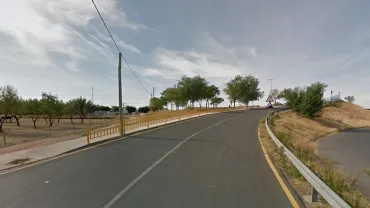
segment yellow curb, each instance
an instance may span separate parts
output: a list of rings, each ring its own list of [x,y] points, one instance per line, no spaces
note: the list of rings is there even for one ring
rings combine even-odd
[[[287,186],[286,185],[273,164],[265,148],[262,143],[262,141],[260,137],[260,132],[258,127],[258,139],[267,162],[278,181],[284,192],[288,198],[290,202],[294,208],[298,208],[300,207]]]

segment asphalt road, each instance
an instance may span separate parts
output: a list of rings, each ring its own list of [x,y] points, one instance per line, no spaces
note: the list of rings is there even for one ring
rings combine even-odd
[[[325,139],[319,142],[318,149],[319,155],[323,157],[331,160],[337,165],[343,168],[347,173],[348,171],[350,177],[354,178],[360,171],[366,168],[370,168],[370,128],[364,128],[360,129],[348,130],[330,135]],[[362,175],[359,179],[357,185],[358,189],[370,200],[370,177],[366,175]]]
[[[112,207],[116,208],[120,207],[141,208],[147,207],[162,208],[199,208],[218,207],[222,208],[243,207],[292,207],[289,201],[268,165],[261,150],[257,136],[258,119],[267,113],[263,110],[250,110],[242,112],[231,112],[211,115],[133,136],[123,140],[94,148],[51,161],[6,174],[0,175],[0,208],[33,207],[41,208],[48,207],[56,208],[61,207],[86,207],[93,208]]]

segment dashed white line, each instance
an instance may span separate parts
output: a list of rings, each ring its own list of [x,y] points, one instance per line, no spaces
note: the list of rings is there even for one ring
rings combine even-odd
[[[123,196],[132,188],[146,175],[155,167],[159,164],[167,157],[182,145],[193,137],[201,133],[226,121],[234,118],[240,115],[236,115],[236,116],[231,117],[223,120],[219,122],[201,130],[195,133],[188,137],[177,145],[163,156],[154,163],[136,178],[129,184],[120,192],[110,201],[102,208],[109,208],[113,205]]]

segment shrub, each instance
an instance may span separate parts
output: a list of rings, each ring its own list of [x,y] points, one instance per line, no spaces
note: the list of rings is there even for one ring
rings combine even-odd
[[[310,118],[312,118],[316,117],[319,112],[321,112],[324,103],[323,98],[324,92],[327,85],[323,84],[324,83],[317,82],[306,88],[301,105],[301,112],[306,116]]]
[[[312,84],[308,87],[304,88],[296,87],[293,89],[289,88],[284,90],[279,94],[279,98],[284,98],[286,101],[286,105],[290,108],[310,118],[314,118],[320,113],[322,109],[324,104],[323,97],[324,92],[327,85],[319,82],[315,82],[317,83]]]

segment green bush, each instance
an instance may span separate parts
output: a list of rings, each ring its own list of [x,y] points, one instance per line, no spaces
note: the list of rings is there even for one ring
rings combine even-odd
[[[310,118],[316,117],[321,111],[323,107],[324,103],[323,96],[325,89],[328,86],[319,82],[315,82],[317,83],[312,84],[308,87],[304,88],[296,87],[293,89],[289,88],[284,90],[280,93],[278,97],[286,99],[286,105],[293,110],[302,114]]]

